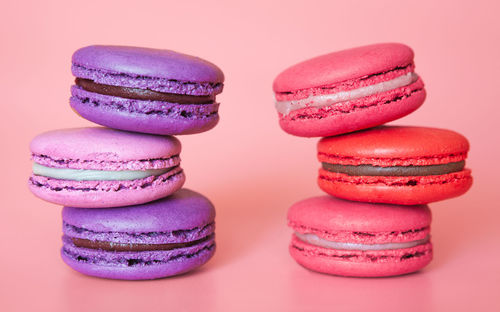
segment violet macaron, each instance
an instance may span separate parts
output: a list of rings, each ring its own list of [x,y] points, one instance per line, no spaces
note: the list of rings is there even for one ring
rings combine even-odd
[[[92,128],[79,128],[50,131],[39,135],[33,139],[30,146],[33,160],[33,173],[29,179],[29,188],[36,196],[53,203],[75,207],[96,208],[113,207],[139,204],[155,200],[171,194],[183,186],[185,176],[180,166],[181,143],[173,136],[160,136],[122,131],[100,127]]]
[[[424,101],[426,94],[422,80],[414,71],[415,67],[413,59],[414,55],[412,49],[405,45],[397,43],[381,43],[335,52],[310,59],[290,67],[277,76],[273,85],[280,125],[283,130],[290,134],[305,137],[318,137],[331,136],[376,126],[402,117],[416,110]]]
[[[192,134],[206,131],[214,127],[219,120],[218,109],[219,105],[216,101],[216,95],[222,92],[224,76],[221,70],[213,64],[203,59],[169,50],[164,50],[134,47],[93,45],[76,50],[72,58],[72,73],[77,77],[71,91],[70,103],[72,108],[84,118],[96,123],[116,129],[155,134],[166,135]]]
[[[311,270],[324,273],[344,276],[367,277],[378,277],[399,275],[414,272],[426,266],[432,259],[433,252],[430,240],[430,233],[431,213],[427,205],[408,206],[364,203],[347,201],[329,196],[321,196],[307,199],[294,204],[288,211],[288,224],[294,231],[290,248],[291,256],[301,265]]]
[[[161,278],[188,272],[207,262],[215,253],[214,228],[215,210],[210,201],[200,194],[186,189],[182,189],[171,196],[145,204],[125,207],[96,209],[65,207],[62,212],[63,222],[63,245],[61,252],[64,262],[77,271],[87,275],[113,279],[137,280]]]

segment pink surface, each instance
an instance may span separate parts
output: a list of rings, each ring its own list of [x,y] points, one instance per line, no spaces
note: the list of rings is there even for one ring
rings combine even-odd
[[[385,0],[381,2],[368,1],[311,3],[262,1],[246,2],[177,2],[123,1],[119,4],[99,1],[6,2],[2,4],[0,78],[3,93],[0,129],[2,144],[1,162],[3,177],[0,181],[2,196],[0,279],[0,311],[170,311],[193,310],[214,311],[332,311],[380,310],[389,311],[499,311],[500,257],[500,219],[497,164],[500,156],[497,95],[500,47],[497,37],[499,4],[494,1],[459,2],[446,0],[409,2]],[[216,253],[206,265],[186,275],[148,282],[107,281],[82,275],[65,266],[59,255],[61,232],[60,208],[35,198],[25,186],[30,173],[29,142],[36,134],[56,128],[90,126],[89,122],[75,115],[68,106],[69,90],[73,80],[70,69],[72,52],[89,44],[123,44],[172,49],[210,60],[224,70],[227,82],[221,97],[220,123],[215,129],[202,134],[182,137],[182,165],[187,177],[186,186],[207,196],[217,208]],[[316,139],[297,138],[286,134],[277,125],[271,84],[275,76],[290,65],[310,57],[365,44],[390,41],[406,43],[414,49],[418,72],[425,80],[428,97],[421,109],[394,123],[446,128],[461,132],[472,144],[466,165],[474,171],[475,184],[465,196],[429,205],[433,213],[432,234],[434,260],[417,274],[381,279],[342,278],[311,272],[298,265],[288,253],[291,231],[286,225],[286,213],[291,204],[305,198],[323,193],[317,186]]]

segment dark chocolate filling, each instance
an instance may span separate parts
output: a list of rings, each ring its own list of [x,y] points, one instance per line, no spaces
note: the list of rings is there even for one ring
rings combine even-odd
[[[207,241],[215,236],[212,234],[201,239],[185,243],[178,243],[156,244],[138,244],[118,243],[103,241],[94,241],[85,239],[77,238],[70,238],[75,246],[78,247],[90,249],[96,249],[110,251],[116,251],[121,252],[125,251],[129,252],[152,251],[158,251],[171,250],[173,249],[190,247]]]
[[[465,161],[459,161],[446,164],[419,166],[398,166],[384,167],[368,165],[346,165],[323,163],[322,164],[323,169],[332,172],[346,174],[350,176],[418,176],[441,175],[464,170],[465,165]]]
[[[179,94],[159,92],[146,89],[132,88],[108,85],[100,84],[88,79],[76,78],[75,80],[75,84],[87,91],[105,95],[115,96],[123,98],[140,100],[159,101],[181,104],[210,104],[214,102],[214,96],[198,96]]]

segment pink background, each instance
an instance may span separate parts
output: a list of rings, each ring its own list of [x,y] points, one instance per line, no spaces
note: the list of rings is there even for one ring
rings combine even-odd
[[[0,6],[1,59],[0,83],[3,97],[0,130],[3,145],[1,156],[3,178],[0,182],[3,196],[0,243],[0,310],[63,311],[98,311],[102,310],[141,311],[213,310],[244,311],[269,310],[287,311],[358,310],[426,311],[459,310],[500,310],[500,235],[497,182],[499,152],[498,113],[500,30],[498,1],[364,1],[237,1],[115,1],[107,3],[103,1],[46,1],[3,1]],[[68,104],[69,88],[73,80],[70,70],[70,56],[75,49],[91,44],[120,44],[173,49],[205,58],[219,65],[226,74],[225,90],[221,96],[221,122],[214,130],[198,135],[180,137],[184,147],[181,155],[187,176],[186,186],[207,195],[217,207],[217,254],[207,265],[187,275],[154,281],[130,282],[103,280],[82,275],[65,266],[59,256],[61,229],[60,207],[41,201],[29,193],[26,185],[30,170],[28,143],[36,134],[50,129],[92,125],[73,113]],[[395,278],[373,279],[342,278],[314,273],[300,267],[287,254],[291,231],[286,225],[286,211],[293,202],[322,193],[316,185],[317,163],[315,145],[318,140],[291,137],[280,130],[273,104],[272,81],[281,70],[306,58],[349,47],[384,41],[404,42],[414,48],[418,73],[423,77],[428,93],[427,102],[417,111],[395,123],[449,128],[460,132],[470,139],[472,148],[468,161],[475,179],[473,188],[463,197],[432,204],[435,260],[419,273]]]

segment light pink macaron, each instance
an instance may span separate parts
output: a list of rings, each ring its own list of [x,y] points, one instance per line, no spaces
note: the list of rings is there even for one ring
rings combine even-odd
[[[185,180],[184,172],[180,167],[180,158],[181,144],[176,138],[169,136],[159,136],[121,131],[99,127],[56,130],[44,133],[34,138],[30,145],[33,162],[33,173],[29,179],[29,188],[36,196],[53,203],[74,207],[97,208],[133,205],[149,202],[169,195],[181,188]]]
[[[362,277],[378,277],[399,275],[414,272],[421,269],[431,261],[433,253],[430,238],[431,213],[427,205],[407,206],[353,202],[335,198],[330,196],[322,196],[306,199],[295,204],[288,210],[288,224],[294,231],[289,249],[292,257],[301,265],[311,270],[336,275]]]
[[[423,102],[426,95],[422,80],[414,71],[415,67],[413,59],[414,54],[411,48],[403,44],[395,43],[381,43],[335,52],[316,57],[297,64],[285,70],[276,77],[273,86],[280,123],[283,130],[293,135],[307,137],[318,137],[331,136],[376,126],[402,117],[416,110]]]

